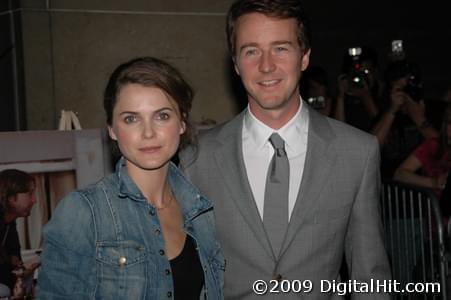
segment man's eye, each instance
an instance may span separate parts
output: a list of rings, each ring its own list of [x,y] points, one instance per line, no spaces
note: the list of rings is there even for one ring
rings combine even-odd
[[[288,50],[286,47],[276,47],[276,52],[281,53],[279,52],[284,52]]]
[[[128,124],[129,123],[131,123],[136,122],[137,118],[137,117],[133,115],[128,115],[130,116],[126,116],[124,119],[124,122]]]
[[[257,54],[257,49],[247,49],[244,54],[246,55],[244,56],[253,56]]]

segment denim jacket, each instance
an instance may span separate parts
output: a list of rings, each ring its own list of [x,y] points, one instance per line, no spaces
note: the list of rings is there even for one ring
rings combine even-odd
[[[38,280],[38,299],[172,299],[174,292],[170,264],[165,254],[165,247],[162,231],[155,207],[148,202],[127,173],[123,158],[116,165],[116,172],[106,177],[97,183],[86,188],[71,193],[60,202],[51,219],[44,228],[44,245],[41,259],[42,265]],[[207,199],[200,195],[198,190],[186,180],[176,166],[170,163],[169,170],[169,182],[175,196],[181,207],[184,221],[184,231],[196,241],[198,253],[204,272],[205,283],[200,299],[223,299],[223,277],[225,266],[225,261],[216,237],[212,205]]]

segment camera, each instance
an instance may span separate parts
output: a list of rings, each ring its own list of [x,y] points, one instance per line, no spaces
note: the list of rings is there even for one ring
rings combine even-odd
[[[403,90],[406,93],[415,101],[419,101],[423,99],[424,94],[423,89],[423,84],[421,79],[419,67],[416,65],[411,63],[406,60],[405,53],[402,40],[392,40],[391,45],[391,50],[390,57],[392,60],[389,71],[391,75],[392,79],[407,78],[407,83]]]
[[[392,61],[397,61],[406,59],[405,58],[405,53],[403,47],[403,40],[392,40],[391,45],[391,50],[390,57]]]
[[[403,91],[409,95],[413,100],[418,102],[419,101],[423,99],[424,95],[423,89],[423,85],[421,81],[418,77],[413,74],[409,74],[409,76],[407,84],[404,88]]]
[[[348,74],[348,79],[351,85],[357,88],[362,88],[364,85],[369,83],[368,74],[369,71],[363,67],[361,59],[362,49],[359,47],[353,47],[348,49],[348,54],[351,59],[351,65]]]
[[[322,109],[326,107],[326,101],[325,97],[321,96],[316,96],[318,97],[309,97],[307,100],[307,102],[312,108],[317,109]]]

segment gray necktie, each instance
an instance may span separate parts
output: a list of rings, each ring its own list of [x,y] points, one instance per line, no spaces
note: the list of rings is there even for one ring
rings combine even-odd
[[[264,226],[270,240],[275,255],[278,256],[280,251],[287,227],[288,223],[288,205],[289,183],[289,164],[284,145],[284,141],[277,133],[273,133],[270,137],[269,140],[275,151],[269,166],[267,175],[264,200],[264,213],[263,220]]]

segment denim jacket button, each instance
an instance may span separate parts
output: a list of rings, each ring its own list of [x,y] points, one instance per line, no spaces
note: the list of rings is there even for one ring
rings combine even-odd
[[[165,253],[165,251],[161,249],[160,248],[159,253],[160,255],[164,255]]]
[[[172,292],[168,291],[170,292],[167,292],[167,297],[170,298],[172,297]]]
[[[118,261],[120,266],[124,266],[126,262],[127,258],[126,260],[126,257],[122,256],[120,257],[119,257]]]
[[[156,235],[160,235],[161,232],[160,229],[156,229],[155,232]]]
[[[171,273],[172,272],[168,269],[166,269],[165,272],[166,275],[170,275]]]

